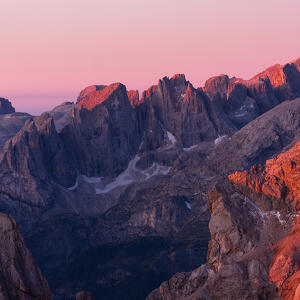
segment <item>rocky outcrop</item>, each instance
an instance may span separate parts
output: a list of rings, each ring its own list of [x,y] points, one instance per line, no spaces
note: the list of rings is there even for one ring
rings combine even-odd
[[[15,111],[15,110],[10,101],[4,98],[0,98],[0,115],[3,114],[7,114],[14,113]]]
[[[51,300],[51,295],[50,290],[47,282],[35,262],[31,254],[27,248],[23,239],[19,232],[16,222],[10,217],[10,216],[0,213],[0,246],[1,250],[0,255],[0,287],[1,285],[0,294],[0,298],[4,300],[18,299],[25,300],[33,299],[44,300]]]
[[[238,172],[230,175],[229,179],[233,185],[225,179],[221,180],[210,193],[209,206],[211,213],[211,218],[209,224],[211,235],[207,257],[207,264],[189,273],[180,273],[173,276],[169,281],[164,283],[150,294],[147,299],[285,299],[298,299],[299,295],[300,272],[298,263],[300,234],[299,227],[299,186],[300,142],[291,149],[275,158],[268,160],[265,166],[253,166],[250,171]]]

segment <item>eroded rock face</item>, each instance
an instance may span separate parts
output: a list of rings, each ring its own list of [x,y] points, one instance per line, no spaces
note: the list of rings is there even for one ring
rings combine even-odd
[[[300,247],[299,214],[299,184],[300,142],[291,149],[275,158],[268,160],[265,166],[253,166],[250,171],[233,173],[229,178],[233,185],[225,179],[221,180],[210,193],[209,206],[211,213],[211,218],[209,224],[211,235],[207,257],[207,264],[191,272],[177,274],[150,294],[147,299],[289,299],[297,299],[299,295],[299,251]]]
[[[5,114],[14,113],[15,111],[15,110],[10,101],[4,98],[0,98],[0,116],[1,114]]]
[[[19,232],[16,222],[10,217],[10,216],[0,213],[0,246],[1,250],[0,255],[0,284],[1,288],[0,293],[0,298],[4,300],[16,299],[27,300],[31,299],[50,300],[51,296],[50,290],[47,281],[43,276],[26,246],[22,237]]]

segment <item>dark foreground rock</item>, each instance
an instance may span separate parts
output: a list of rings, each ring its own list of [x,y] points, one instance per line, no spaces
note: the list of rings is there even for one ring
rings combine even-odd
[[[27,248],[23,239],[19,232],[16,222],[9,216],[1,213],[0,216],[0,284],[0,298],[4,300],[18,299],[25,300],[33,299],[46,300],[51,300],[51,295],[50,290],[47,282],[40,271],[31,254]]]

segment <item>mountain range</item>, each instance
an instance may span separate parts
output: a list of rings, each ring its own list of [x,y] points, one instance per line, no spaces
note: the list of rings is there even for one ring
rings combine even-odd
[[[2,270],[3,299],[11,299],[11,286],[23,292],[19,299],[50,299],[50,289],[55,299],[90,299],[122,299],[298,299],[300,291],[298,241],[299,179],[300,101],[300,58],[283,66],[276,64],[249,80],[221,75],[208,79],[203,88],[196,88],[181,74],[160,79],[157,85],[152,86],[140,96],[138,91],[128,91],[122,83],[90,86],[81,91],[75,102],[67,102],[39,116],[16,112],[9,100],[0,97],[0,210],[17,237],[5,246],[10,252],[15,251],[18,260],[31,269],[27,271],[10,261],[10,266],[16,268],[25,284],[17,288],[21,281],[17,275],[8,278]],[[24,237],[24,242],[12,217],[16,220]],[[27,283],[27,272],[32,273],[31,281]],[[7,239],[6,233],[0,233],[0,239]]]

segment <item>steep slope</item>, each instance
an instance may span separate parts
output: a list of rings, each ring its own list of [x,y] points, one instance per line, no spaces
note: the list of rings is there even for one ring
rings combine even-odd
[[[250,171],[238,172],[230,175],[229,179],[233,185],[225,179],[220,181],[211,192],[209,202],[211,217],[209,225],[211,234],[207,259],[208,263],[191,272],[177,274],[150,294],[147,299],[298,299],[300,279],[299,260],[300,239],[299,222],[300,143],[297,143],[293,148],[277,157],[267,161],[264,166],[253,166]]]
[[[31,254],[27,248],[22,237],[19,232],[16,222],[10,217],[10,216],[0,213],[0,246],[1,250],[0,255],[0,284],[1,288],[0,293],[0,298],[4,300],[16,299],[27,300],[31,299],[46,300],[51,300],[51,295],[50,290],[47,282],[41,273],[34,260]]]

